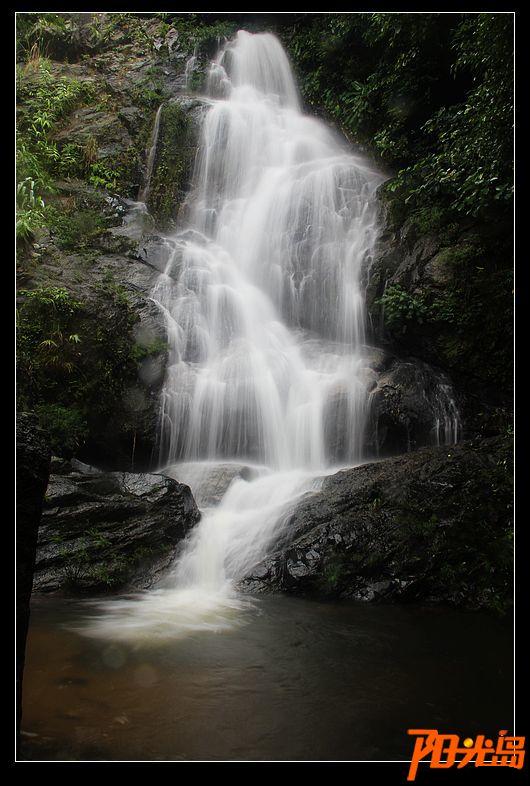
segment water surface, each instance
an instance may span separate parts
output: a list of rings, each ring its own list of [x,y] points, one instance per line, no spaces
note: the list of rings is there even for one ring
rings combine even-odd
[[[24,679],[23,757],[30,759],[113,760],[362,760],[409,759],[411,747],[405,731],[412,727],[429,727],[471,736],[478,732],[494,735],[501,729],[513,726],[512,637],[510,627],[487,615],[434,608],[377,606],[351,603],[329,604],[282,597],[259,599],[242,626],[218,633],[204,631],[187,637],[138,643],[89,638],[70,629],[82,626],[94,609],[83,602],[44,598],[34,599]]]

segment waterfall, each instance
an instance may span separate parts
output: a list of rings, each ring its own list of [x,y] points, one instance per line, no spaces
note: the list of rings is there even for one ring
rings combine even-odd
[[[360,459],[366,393],[359,371],[359,351],[364,339],[364,300],[359,277],[375,240],[374,191],[383,179],[341,145],[324,124],[301,113],[296,88],[284,50],[272,35],[241,32],[222,51],[210,70],[208,85],[215,98],[205,117],[194,187],[188,198],[188,224],[176,237],[173,252],[152,296],[166,314],[170,356],[162,400],[161,463],[188,460],[231,458],[258,461],[274,469],[323,468],[334,459],[325,440],[326,420],[335,416],[338,405],[349,414],[349,444],[344,458],[351,462]]]
[[[164,634],[172,624],[178,632],[225,627],[243,601],[234,593],[235,582],[264,555],[285,524],[285,511],[339,463],[350,465],[360,462],[368,398],[362,355],[365,315],[361,276],[377,237],[375,191],[384,179],[318,119],[304,115],[287,56],[274,35],[241,32],[219,52],[208,73],[209,107],[204,119],[193,184],[185,206],[186,221],[172,239],[172,254],[151,295],[166,317],[169,357],[161,404],[160,464],[168,474],[190,484],[198,499],[221,466],[226,478],[226,492],[217,507],[206,507],[165,589],[155,590],[139,601],[119,601],[100,622],[99,631],[156,634],[158,623]],[[344,431],[340,456],[329,436],[339,422]]]

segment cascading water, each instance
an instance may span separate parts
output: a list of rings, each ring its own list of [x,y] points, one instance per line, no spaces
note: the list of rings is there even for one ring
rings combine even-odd
[[[161,461],[231,458],[257,460],[274,469],[321,469],[335,457],[326,454],[325,421],[339,397],[351,416],[350,440],[345,460],[359,459],[366,392],[358,374],[358,351],[363,342],[364,315],[359,273],[375,241],[374,192],[383,179],[342,147],[322,123],[301,113],[296,89],[285,53],[273,35],[251,35],[242,31],[222,52],[210,71],[210,93],[226,96],[213,101],[204,121],[195,185],[188,201],[188,227],[175,238],[175,249],[153,295],[166,313],[170,348],[169,369],[163,394]]]
[[[167,321],[169,360],[162,401],[160,461],[166,472],[189,484],[198,498],[221,466],[228,479],[226,492],[217,506],[205,509],[166,587],[133,600],[113,602],[92,631],[103,635],[162,634],[226,627],[243,601],[234,591],[235,582],[264,555],[282,527],[282,512],[337,464],[356,464],[361,458],[367,399],[361,348],[364,340],[364,311],[360,272],[368,262],[377,234],[374,193],[384,179],[361,158],[351,154],[322,122],[303,114],[287,57],[275,36],[241,31],[222,50],[209,71],[209,107],[204,119],[193,187],[187,201],[183,229],[172,238],[173,253],[152,294]],[[344,428],[339,456],[329,435],[339,421]]]

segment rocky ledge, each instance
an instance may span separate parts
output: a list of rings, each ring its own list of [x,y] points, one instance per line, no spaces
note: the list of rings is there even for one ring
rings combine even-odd
[[[181,541],[201,516],[189,488],[170,478],[155,474],[116,472],[103,472],[75,460],[65,461],[54,459],[43,509],[35,567],[34,590],[42,592],[57,591],[89,593],[121,589],[138,589],[150,587],[174,559]]]
[[[325,479],[320,491],[308,495],[288,518],[283,539],[272,554],[253,569],[241,583],[243,589],[254,592],[280,591],[307,596],[364,600],[440,602],[471,608],[484,608],[505,611],[510,605],[513,556],[512,525],[512,445],[508,436],[467,442],[447,447],[433,447],[342,471]]]

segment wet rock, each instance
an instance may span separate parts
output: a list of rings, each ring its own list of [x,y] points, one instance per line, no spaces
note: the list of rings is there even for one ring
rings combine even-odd
[[[163,382],[167,357],[166,327],[162,313],[150,297],[161,270],[153,264],[154,254],[142,259],[141,251],[144,247],[141,225],[150,218],[136,203],[129,200],[103,200],[102,205],[115,219],[116,225],[92,240],[92,246],[85,252],[74,253],[57,249],[52,239],[47,241],[45,258],[33,273],[29,288],[51,285],[65,287],[69,293],[83,303],[79,333],[96,335],[102,322],[127,330],[137,361],[137,371],[126,383],[113,411],[106,421],[90,422],[90,434],[79,458],[107,469],[146,470],[153,466],[152,461],[157,444],[160,390]],[[120,299],[127,302],[132,324],[124,324]],[[75,189],[76,198],[83,199],[83,190],[78,185]],[[99,357],[97,345],[92,349],[95,364]],[[82,348],[86,357],[91,352],[86,341]],[[93,198],[88,191],[87,198]]]
[[[364,389],[366,398],[366,425],[362,440],[363,447],[362,454],[376,458],[407,452],[426,445],[451,444],[462,436],[462,426],[458,398],[448,375],[415,357],[401,358],[386,350],[365,346],[360,362],[361,366],[357,371],[357,379]],[[325,442],[329,461],[333,464],[347,463],[352,425],[349,398],[351,394],[347,385],[340,381],[329,391],[324,410]]]
[[[34,584],[34,590],[44,592],[60,590],[73,593],[86,593],[116,590],[122,588],[144,588],[152,585],[163,570],[171,564],[183,539],[201,516],[189,488],[170,478],[154,474],[118,472],[105,473],[79,461],[65,462],[60,460],[53,465],[59,474],[51,474],[45,500],[38,544]]]
[[[197,504],[201,507],[211,507],[219,503],[234,480],[239,479],[249,481],[257,477],[257,470],[251,466],[235,463],[221,463],[217,464],[209,463],[182,463],[169,466],[162,470],[163,474],[188,484],[192,487]]]
[[[177,45],[179,36],[177,31],[173,28],[170,28],[167,32],[165,36],[164,42],[167,47],[169,53],[171,54]]]
[[[449,447],[432,447],[343,471],[325,479],[320,491],[310,494],[287,516],[282,538],[274,552],[251,570],[241,584],[242,588],[255,592],[281,591],[306,596],[363,600],[410,601],[449,603],[469,608],[508,609],[512,595],[512,447],[510,438],[476,440]]]

